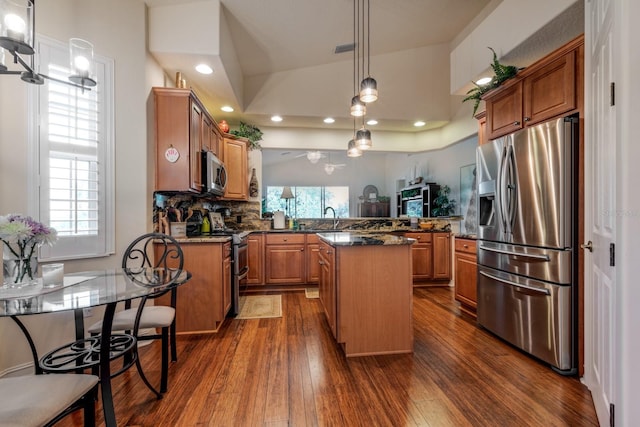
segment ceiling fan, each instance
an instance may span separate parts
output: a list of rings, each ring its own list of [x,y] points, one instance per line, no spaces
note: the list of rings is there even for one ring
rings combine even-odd
[[[331,175],[336,169],[340,169],[346,166],[346,164],[340,164],[326,163],[324,166],[324,171],[329,175]]]
[[[322,152],[318,151],[307,151],[306,153],[295,156],[296,158],[306,156],[309,161],[313,164],[317,163],[321,158],[325,158],[326,156]]]

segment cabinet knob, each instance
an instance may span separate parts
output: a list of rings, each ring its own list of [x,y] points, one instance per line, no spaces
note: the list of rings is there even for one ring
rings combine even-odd
[[[319,260],[319,264],[322,265],[326,264],[321,260]]]
[[[289,240],[287,238],[283,238],[283,241],[287,242],[285,241]]]
[[[516,126],[520,125],[520,121],[514,121],[513,125]]]
[[[467,249],[469,247],[467,246],[469,245],[465,244],[464,243],[463,248]]]
[[[524,117],[524,121],[527,122],[531,120],[531,118],[529,117]]]

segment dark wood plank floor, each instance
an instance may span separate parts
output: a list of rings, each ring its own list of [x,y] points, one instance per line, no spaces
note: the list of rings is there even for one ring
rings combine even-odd
[[[306,299],[303,291],[283,293],[283,317],[275,319],[245,320],[227,320],[218,334],[182,336],[178,339],[178,362],[170,366],[169,392],[160,400],[155,400],[133,369],[113,381],[118,426],[493,426],[596,426],[597,420],[589,392],[577,379],[562,376],[475,326],[474,322],[460,316],[450,288],[417,288],[414,293],[415,353],[407,355],[366,357],[346,359],[332,338],[318,299]],[[141,349],[142,359],[152,380],[157,380],[159,367],[159,342]],[[81,415],[75,415],[62,422],[60,426],[81,425]],[[98,404],[98,422],[102,423],[101,408]]]

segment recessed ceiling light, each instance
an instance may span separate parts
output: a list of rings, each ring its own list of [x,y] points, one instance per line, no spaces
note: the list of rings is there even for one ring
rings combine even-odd
[[[335,119],[330,117],[328,117],[324,119],[324,123],[331,124],[335,122]]]
[[[371,119],[367,121],[367,124],[370,125],[377,125],[378,123],[378,121],[374,119]]]
[[[271,117],[271,120],[274,122],[280,122],[284,119],[281,116],[275,115]]]
[[[490,82],[493,79],[490,77],[485,77],[478,79],[475,83],[478,85],[484,85]]]
[[[233,107],[229,106],[222,106],[221,109],[222,111],[227,112],[232,112],[234,111]]]
[[[421,127],[425,125],[426,123],[423,121],[416,121],[414,124],[415,127]]]
[[[195,67],[196,71],[197,71],[202,74],[211,74],[213,71],[213,69],[209,66],[205,64],[200,64]]]

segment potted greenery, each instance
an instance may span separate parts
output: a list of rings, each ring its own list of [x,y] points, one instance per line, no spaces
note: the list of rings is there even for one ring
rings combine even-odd
[[[470,100],[474,100],[474,107],[472,115],[474,117],[482,97],[487,92],[498,87],[506,80],[515,76],[521,68],[511,65],[507,66],[500,64],[497,58],[497,55],[491,47],[487,47],[493,52],[493,61],[491,65],[495,75],[487,84],[479,85],[473,81],[475,87],[469,90],[466,97],[461,102],[465,102]]]
[[[232,130],[228,133],[238,136],[247,138],[249,141],[249,149],[251,150],[258,149],[262,149],[258,141],[262,140],[263,133],[260,129],[253,125],[247,124],[241,121],[238,130]]]
[[[441,186],[437,196],[433,201],[434,207],[432,210],[432,215],[438,217],[449,216],[455,211],[456,201],[448,198],[451,191],[450,187],[446,185]]]

